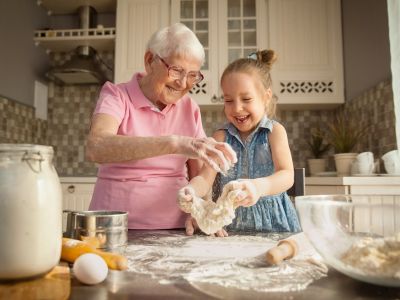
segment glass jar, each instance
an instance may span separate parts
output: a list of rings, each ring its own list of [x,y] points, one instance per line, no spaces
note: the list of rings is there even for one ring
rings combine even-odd
[[[53,157],[53,148],[49,146],[22,144],[0,144],[0,239],[1,243],[0,252],[0,280],[19,279],[43,275],[57,265],[60,259],[62,238],[62,198],[60,182],[52,161]]]

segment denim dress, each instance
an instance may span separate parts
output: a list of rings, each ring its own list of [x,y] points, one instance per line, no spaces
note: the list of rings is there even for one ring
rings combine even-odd
[[[268,138],[268,134],[272,131],[274,121],[267,118],[263,117],[256,129],[252,132],[244,142],[241,140],[239,132],[233,124],[227,123],[222,128],[225,132],[225,141],[232,146],[233,150],[237,153],[238,161],[225,177],[219,172],[213,186],[213,200],[216,201],[220,194],[225,184],[233,180],[244,179],[251,179],[269,176],[274,173],[274,167]],[[301,231],[301,229],[296,211],[286,191],[275,195],[264,196],[259,199],[255,205],[248,207],[238,207],[235,212],[236,216],[232,223],[226,228],[229,231],[286,232],[296,232]]]

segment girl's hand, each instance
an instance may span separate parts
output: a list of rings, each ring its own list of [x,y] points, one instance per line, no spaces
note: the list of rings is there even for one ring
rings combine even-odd
[[[221,229],[216,232],[212,234],[210,234],[210,236],[215,237],[227,237],[228,235],[227,231],[225,229]]]
[[[196,197],[195,192],[192,186],[188,185],[179,190],[178,193],[178,204],[182,211],[184,211],[186,213],[190,213],[193,202],[194,197]]]
[[[195,231],[199,229],[199,228],[195,219],[190,215],[186,218],[185,225],[186,235],[191,236],[195,233]]]
[[[190,215],[189,215],[186,220],[185,223],[185,227],[186,235],[191,236],[197,231],[200,231],[200,229],[198,225],[196,220]],[[228,234],[225,229],[221,229],[216,232],[212,234],[210,234],[210,236],[215,237],[227,237],[228,235]]]
[[[228,193],[231,191],[239,191],[236,196],[233,200],[234,206],[236,207],[240,206],[247,207],[251,206],[257,203],[257,202],[260,197],[258,190],[251,180],[239,180],[235,181],[232,181],[228,183],[224,189],[225,192]]]

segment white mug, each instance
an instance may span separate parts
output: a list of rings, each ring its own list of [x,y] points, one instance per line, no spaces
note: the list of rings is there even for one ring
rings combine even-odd
[[[374,157],[372,152],[363,152],[359,154],[358,154],[354,163],[357,164],[355,168],[359,174],[372,174],[374,170]]]
[[[400,151],[398,150],[393,150],[386,153],[382,156],[382,160],[384,161],[384,165],[386,170],[388,174],[400,174]]]

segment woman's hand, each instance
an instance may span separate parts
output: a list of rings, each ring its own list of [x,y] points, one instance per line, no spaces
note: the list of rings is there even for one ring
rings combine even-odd
[[[197,159],[201,160],[212,167],[215,171],[225,173],[237,162],[237,158],[236,154],[233,150],[229,144],[222,142],[218,142],[211,138],[202,138],[200,139],[180,136],[178,138],[177,153],[185,155],[190,158]]]
[[[250,180],[238,180],[236,181],[232,181],[226,184],[224,188],[224,193],[228,194],[231,191],[241,191],[237,195],[233,201],[235,207],[241,206],[246,207],[252,206],[252,205],[256,204],[260,196],[257,188],[254,183]]]

